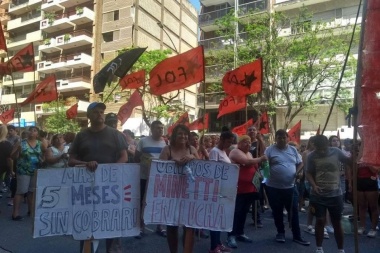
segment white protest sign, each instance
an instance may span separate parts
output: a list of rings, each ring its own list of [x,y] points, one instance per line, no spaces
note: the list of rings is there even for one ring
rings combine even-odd
[[[174,161],[160,161],[156,160],[152,161],[146,197],[146,205],[144,209],[144,222],[147,224],[163,224],[176,226],[181,225],[188,227],[209,229],[216,231],[231,231],[233,226],[233,220],[239,170],[237,165],[213,161],[193,160],[186,165],[191,168],[195,181],[186,175],[184,167],[176,165]]]
[[[140,230],[140,170],[138,164],[100,164],[94,173],[84,168],[79,167],[60,169],[55,168],[38,170],[35,205],[34,229],[33,238],[39,237],[61,235],[73,235],[73,238],[79,240],[108,238],[134,236],[139,234]]]

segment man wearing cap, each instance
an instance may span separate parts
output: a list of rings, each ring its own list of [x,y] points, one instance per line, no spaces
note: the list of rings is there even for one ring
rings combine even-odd
[[[75,166],[79,165],[86,166],[90,171],[95,171],[98,165],[98,164],[117,163],[126,163],[128,159],[127,150],[127,145],[124,136],[117,130],[106,125],[104,112],[107,106],[104,103],[94,102],[87,107],[87,116],[90,121],[90,127],[78,133],[70,147],[69,152],[70,156],[69,163],[70,166]],[[106,253],[122,253],[120,239],[106,239]],[[82,252],[83,242],[81,242],[81,250]]]
[[[115,129],[117,129],[118,118],[116,114],[114,113],[108,113],[105,117],[105,123],[106,125]]]

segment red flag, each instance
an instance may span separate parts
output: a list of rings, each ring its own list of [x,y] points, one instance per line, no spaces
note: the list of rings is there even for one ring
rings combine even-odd
[[[4,33],[2,27],[2,25],[0,25],[0,50],[3,50],[7,52],[6,39],[5,41]]]
[[[189,117],[188,112],[186,112],[182,115],[181,115],[179,119],[173,124],[168,128],[168,134],[171,134],[176,125],[182,124],[188,126],[189,126]]]
[[[76,103],[76,104],[70,107],[66,112],[66,118],[68,119],[72,119],[76,118],[78,111],[78,103]]]
[[[241,97],[233,96],[227,96],[221,102],[218,110],[219,112],[217,118],[219,118],[224,115],[230,113],[231,113],[244,108],[246,107],[246,98],[245,96]]]
[[[243,135],[247,133],[247,129],[253,125],[253,119],[251,119],[249,120],[245,123],[232,129],[232,132],[237,134],[240,135],[238,136]]]
[[[301,132],[301,120],[288,131],[289,141],[293,141],[299,144],[300,144],[301,138],[300,140]]]
[[[151,93],[155,95],[160,95],[176,90],[182,89],[194,84],[200,82],[204,80],[204,57],[203,46],[198,46],[198,47],[176,56],[163,60],[152,69],[149,74],[150,76],[149,84]]]
[[[56,100],[57,100],[58,96],[57,90],[56,79],[55,75],[51,75],[41,82],[38,85],[33,92],[29,94],[29,96],[19,105],[23,106],[27,104],[34,103],[50,102]]]
[[[0,115],[0,121],[4,124],[6,124],[14,119],[14,115],[15,109],[13,108],[9,110],[4,112]]]
[[[269,132],[269,122],[267,113],[266,111],[262,113],[258,121],[257,120],[254,124],[256,128],[262,134],[268,134]]]
[[[231,71],[227,72],[223,78],[222,82],[223,88],[226,94],[233,96],[244,96],[260,92],[262,89],[262,59],[260,58],[255,61],[251,63],[241,66]]]
[[[122,90],[127,89],[136,89],[144,85],[145,81],[145,70],[141,70],[127,75],[121,79],[120,79],[119,83],[122,88]]]
[[[127,103],[120,107],[118,114],[118,118],[121,122],[122,125],[128,120],[131,115],[134,108],[138,106],[143,106],[144,104],[142,99],[138,91],[136,90],[131,96],[128,101]]]
[[[30,72],[35,71],[34,54],[33,42],[29,44],[29,45],[22,49],[18,52],[7,62],[8,72],[7,74],[11,74],[13,72]]]
[[[319,124],[316,134],[316,135],[320,135],[320,124]]]
[[[190,125],[189,123],[189,130],[201,130],[208,129],[209,125],[209,113],[206,113],[205,115],[191,123]]]

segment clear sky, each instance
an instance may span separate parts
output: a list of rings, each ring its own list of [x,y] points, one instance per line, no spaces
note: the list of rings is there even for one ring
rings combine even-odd
[[[200,8],[200,0],[190,0],[190,1],[194,7],[195,7],[198,12],[199,12]]]

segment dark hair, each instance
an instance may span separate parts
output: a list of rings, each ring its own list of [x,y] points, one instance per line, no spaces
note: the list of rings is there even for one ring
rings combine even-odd
[[[151,124],[151,129],[154,128],[159,125],[163,125],[163,123],[161,121],[157,120],[155,122],[154,120]]]
[[[222,128],[222,132],[229,131],[231,130],[226,126],[223,126]]]
[[[317,136],[311,136],[308,141],[306,149],[309,150],[310,149],[312,144],[314,145],[315,137]]]
[[[38,132],[40,136],[40,131],[38,127],[34,126],[30,126],[28,130],[29,131],[34,130],[32,129],[36,129]],[[46,135],[45,134],[45,136],[46,136]]]
[[[231,138],[235,138],[235,135],[230,131],[225,131],[220,134],[220,139],[223,140],[229,139]]]
[[[338,139],[340,143],[339,142],[339,147],[337,147],[341,149],[341,143],[340,138],[336,135],[332,135],[328,138],[329,144],[329,146],[333,146],[331,145],[332,143],[333,138],[337,138]]]
[[[314,145],[316,149],[325,149],[329,146],[329,142],[326,136],[322,135],[317,135],[315,136]]]
[[[58,136],[61,135],[62,137],[62,134],[55,134],[52,136],[51,143],[53,143],[57,138],[58,140]]]
[[[8,131],[12,130],[16,130],[16,127],[13,125],[7,125],[7,129]]]
[[[172,135],[170,137],[170,144],[171,146],[175,146],[176,142],[177,135],[179,130],[183,130],[188,136],[190,139],[190,131],[188,127],[182,124],[178,124],[180,125],[175,126],[172,132]],[[189,145],[189,143],[186,144]]]
[[[134,140],[135,136],[134,134],[131,130],[127,129],[122,132],[125,134],[131,136],[131,138],[133,138]]]
[[[276,131],[275,136],[276,137],[280,136],[284,136],[288,137],[288,132],[287,134],[286,130],[282,129],[280,129]]]
[[[68,132],[64,134],[64,139],[67,144],[72,143],[75,138],[76,134],[73,132]]]
[[[47,132],[42,130],[38,130],[38,127],[37,129],[39,133],[39,137],[44,138],[47,136]]]

